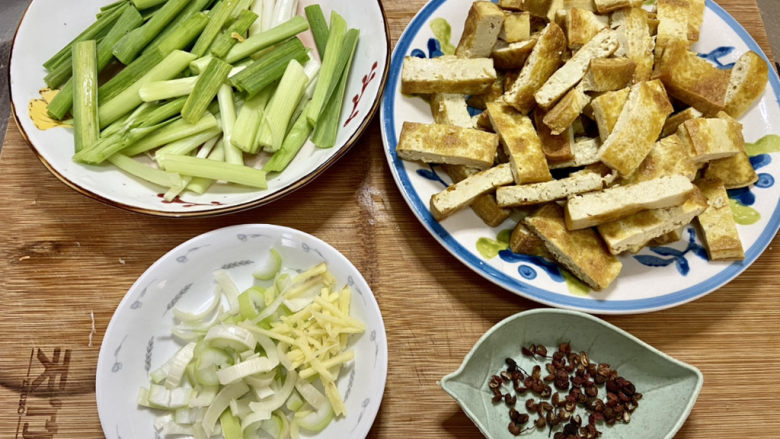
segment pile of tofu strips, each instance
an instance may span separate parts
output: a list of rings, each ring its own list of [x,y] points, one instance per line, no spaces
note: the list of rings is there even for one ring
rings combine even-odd
[[[520,219],[511,237],[510,248],[515,252],[551,258],[594,289],[606,289],[616,278],[623,267],[617,255],[680,240],[686,225],[696,222],[711,260],[739,260],[745,257],[726,190],[749,186],[758,180],[747,154],[740,119],[762,95],[768,81],[768,64],[754,51],[743,54],[732,69],[719,69],[690,49],[699,38],[706,0],[659,0],[649,11],[640,0],[503,0],[472,3],[455,54],[429,59],[406,57],[402,69],[402,92],[428,98],[435,124],[404,122],[396,151],[401,159],[441,164],[454,183],[430,199],[430,211],[438,221],[468,206],[492,228],[511,217]],[[485,111],[472,118],[466,104]]]

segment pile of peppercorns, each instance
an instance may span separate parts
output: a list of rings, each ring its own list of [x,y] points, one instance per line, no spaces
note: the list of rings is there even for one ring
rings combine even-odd
[[[510,421],[508,429],[514,436],[525,432],[549,427],[550,431],[562,425],[562,429],[553,435],[553,439],[594,439],[603,435],[596,427],[598,422],[610,426],[618,422],[628,423],[642,396],[631,382],[620,376],[609,364],[592,362],[587,352],[573,353],[569,343],[561,343],[553,356],[548,356],[546,347],[542,345],[531,345],[521,349],[523,355],[538,361],[552,360],[544,365],[548,374],[542,378],[542,366],[534,365],[531,374],[520,368],[512,358],[506,358],[506,369],[491,377],[488,385],[494,395],[492,401],[497,404],[503,401],[509,408]],[[525,401],[526,414],[519,412],[515,407],[518,397],[529,393],[539,399],[530,398]],[[588,421],[584,426],[581,416],[574,413],[578,406],[588,412]],[[599,389],[603,385],[606,391],[605,401],[598,397]],[[526,427],[532,416],[537,416],[532,425]],[[514,393],[502,390],[510,386]],[[550,382],[554,385],[557,391],[553,391]]]

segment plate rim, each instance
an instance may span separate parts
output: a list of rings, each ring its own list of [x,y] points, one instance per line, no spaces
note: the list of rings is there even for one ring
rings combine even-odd
[[[375,0],[382,18],[385,43],[385,65],[382,71],[376,97],[365,117],[354,133],[337,152],[315,169],[276,192],[258,199],[230,206],[194,211],[169,211],[146,208],[100,196],[81,186],[61,173],[39,152],[21,123],[14,96],[11,78],[11,67],[14,61],[15,46],[22,24],[26,18],[32,5],[41,0],[31,0],[18,23],[11,41],[9,52],[7,79],[9,93],[10,109],[16,126],[29,148],[48,171],[64,184],[80,194],[109,206],[132,212],[149,216],[169,218],[207,218],[245,211],[272,203],[304,187],[316,179],[345,155],[355,146],[368,129],[380,107],[386,86],[392,57],[390,33],[387,15],[381,0]]]
[[[380,110],[380,123],[384,153],[395,182],[405,201],[418,220],[440,245],[464,265],[487,280],[514,294],[539,303],[558,308],[602,315],[619,315],[655,312],[683,305],[696,300],[729,283],[751,266],[772,242],[780,227],[780,197],[766,226],[752,246],[746,250],[745,260],[733,262],[714,275],[688,288],[651,298],[626,300],[609,300],[587,299],[555,292],[533,286],[519,279],[512,278],[473,254],[461,244],[437,221],[433,218],[425,204],[416,194],[412,196],[411,183],[407,177],[402,178],[401,173],[407,174],[402,160],[398,159],[394,149],[390,147],[390,139],[396,145],[394,105],[396,91],[399,85],[400,67],[389,72]],[[707,0],[706,6],[724,20],[746,46],[757,53],[770,65],[769,85],[780,106],[780,78],[763,50],[738,21],[713,0]],[[446,0],[429,0],[406,26],[394,49],[391,59],[391,67],[399,64],[410,48],[412,32],[417,33],[433,14]]]
[[[333,251],[368,287],[368,306],[374,308],[378,319],[377,345],[380,349],[379,356],[380,360],[377,364],[381,370],[381,389],[375,411],[368,412],[371,419],[365,434],[368,435],[379,413],[386,389],[389,363],[387,331],[380,307],[372,288],[361,272],[357,268],[342,252],[332,245],[316,236],[300,230],[281,225],[261,223],[244,223],[210,230],[190,238],[176,245],[157,259],[139,275],[125,293],[112,314],[101,341],[96,364],[95,381],[95,401],[101,428],[104,432],[108,432],[102,414],[100,401],[104,396],[105,389],[99,385],[105,378],[106,363],[110,361],[110,348],[106,341],[110,339],[109,335],[118,323],[118,317],[120,309],[129,307],[131,293],[141,286],[148,273],[162,265],[164,260],[175,257],[179,252],[190,247],[195,243],[212,238],[212,236],[232,232],[241,233],[270,232],[275,235],[290,234],[307,239]]]

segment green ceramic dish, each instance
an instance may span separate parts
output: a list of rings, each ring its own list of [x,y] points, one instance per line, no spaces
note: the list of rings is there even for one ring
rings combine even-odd
[[[519,366],[529,371],[537,362],[522,356],[520,348],[532,344],[544,344],[552,353],[561,342],[570,342],[573,350],[587,352],[593,361],[605,362],[617,369],[620,375],[631,381],[644,396],[628,424],[617,424],[611,427],[601,424],[597,425],[604,438],[622,438],[643,439],[672,438],[688,417],[702,387],[703,377],[698,369],[668,356],[619,328],[593,316],[579,312],[553,309],[538,309],[513,315],[494,326],[481,338],[467,355],[459,369],[441,380],[440,386],[455,399],[463,410],[487,438],[514,438],[507,428],[510,421],[507,406],[503,403],[495,404],[491,402],[492,394],[487,386],[491,376],[505,369],[505,358],[510,357],[516,360]],[[522,434],[522,438],[548,438],[549,429],[539,429]],[[526,398],[520,397],[516,408],[524,414],[523,402]],[[598,395],[604,399],[604,389]]]

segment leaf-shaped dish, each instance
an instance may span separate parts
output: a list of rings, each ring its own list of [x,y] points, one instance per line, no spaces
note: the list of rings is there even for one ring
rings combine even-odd
[[[505,358],[512,357],[524,370],[531,370],[534,364],[542,364],[520,354],[521,347],[534,344],[547,346],[549,351],[563,342],[570,342],[572,350],[588,352],[593,361],[610,364],[619,374],[632,382],[643,396],[629,423],[608,427],[602,423],[597,426],[607,438],[672,438],[688,417],[702,387],[703,377],[699,369],[668,356],[619,328],[593,316],[574,311],[550,309],[539,309],[516,314],[500,322],[483,335],[468,354],[457,371],[443,378],[440,383],[441,387],[455,399],[463,410],[487,438],[512,438],[507,428],[510,421],[507,407],[504,403],[494,404],[488,384],[492,376],[505,369]],[[521,436],[531,438],[548,438],[549,429],[535,429]],[[518,411],[524,412],[522,401],[527,398],[518,398]],[[600,389],[599,397],[604,398],[604,390]],[[588,423],[585,415],[583,422]]]

